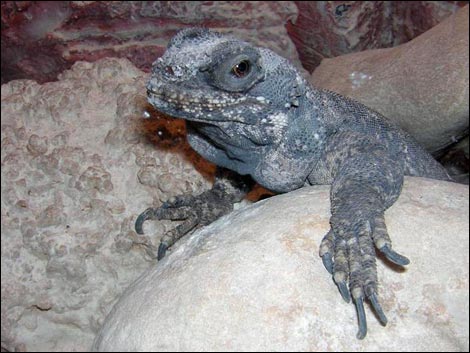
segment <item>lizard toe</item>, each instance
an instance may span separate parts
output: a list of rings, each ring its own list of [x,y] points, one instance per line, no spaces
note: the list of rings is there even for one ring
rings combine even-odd
[[[334,254],[334,247],[335,237],[334,233],[332,229],[331,228],[327,234],[326,234],[322,240],[320,247],[320,255],[322,259],[323,264],[327,271],[331,274],[333,274],[334,268],[333,258],[332,254]]]

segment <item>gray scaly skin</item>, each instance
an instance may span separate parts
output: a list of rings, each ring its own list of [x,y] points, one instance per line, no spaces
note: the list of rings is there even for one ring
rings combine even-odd
[[[163,257],[168,247],[195,227],[208,224],[232,210],[232,204],[241,200],[250,188],[249,176],[262,186],[277,193],[285,193],[308,185],[331,184],[331,228],[320,245],[320,255],[344,299],[349,302],[352,296],[358,314],[359,330],[357,337],[363,339],[367,331],[363,300],[368,299],[381,322],[385,326],[387,319],[377,299],[377,282],[375,246],[391,261],[401,266],[409,264],[408,259],[394,251],[384,223],[384,211],[396,201],[401,191],[404,175],[419,176],[445,180],[450,180],[443,168],[408,135],[376,112],[357,102],[332,92],[311,87],[287,60],[264,48],[255,47],[245,42],[206,29],[194,28],[181,31],[171,40],[164,55],[155,62],[147,89],[149,102],[161,112],[187,120],[188,142],[197,152],[220,168],[213,188],[197,196],[179,196],[156,208],[149,208],[139,216],[136,222],[136,231],[142,233],[143,222],[148,219],[185,220],[179,226],[164,235],[158,251],[158,260]]]

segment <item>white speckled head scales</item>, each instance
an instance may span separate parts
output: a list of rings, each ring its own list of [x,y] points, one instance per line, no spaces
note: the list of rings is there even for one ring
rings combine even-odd
[[[176,47],[181,50],[181,45],[183,42],[194,41],[194,44],[197,44],[202,41],[213,40],[217,38],[221,38],[222,36],[220,33],[212,31],[206,28],[196,27],[188,28],[181,30],[173,37],[168,44],[168,49],[171,49],[171,47]]]
[[[224,34],[205,28],[195,27],[197,28],[187,28],[180,31],[171,39],[163,56],[154,63],[170,67],[171,76],[166,77],[170,81],[176,82],[181,79],[193,76],[205,66],[210,66],[215,63],[212,61],[227,57],[226,55],[214,55],[215,51],[223,54],[223,51],[229,51],[231,56],[236,56],[237,52],[246,52],[249,57],[257,62],[259,57],[259,65],[262,65],[264,73],[270,71],[274,71],[281,65],[287,67],[291,65],[285,59],[268,49],[260,47],[256,47],[249,43],[228,34]]]
[[[157,60],[157,63],[165,63],[165,65],[179,69],[172,73],[173,79],[177,79],[178,77],[185,76],[192,71],[198,70],[201,66],[206,65],[210,57],[210,51],[214,46],[232,39],[219,33],[205,28],[188,28],[180,31],[171,39],[163,56]]]
[[[261,69],[259,50],[248,43],[240,40],[229,35],[223,35],[205,28],[188,28],[177,33],[170,41],[167,49],[164,55],[157,61],[157,65],[160,64],[160,71],[164,65],[164,69],[170,74],[166,77],[169,81],[176,82],[182,80],[189,80],[197,75],[197,71],[210,71],[216,67],[222,66],[213,75],[214,84],[225,90],[234,92],[246,90],[263,77],[263,73]],[[241,62],[244,58],[257,67],[256,75],[239,80],[233,84],[225,85],[226,76],[222,79],[220,75],[225,71],[230,71],[231,67],[226,66],[238,64],[230,59],[236,57]]]

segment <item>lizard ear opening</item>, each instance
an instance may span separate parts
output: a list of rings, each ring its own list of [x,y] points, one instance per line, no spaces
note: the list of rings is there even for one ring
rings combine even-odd
[[[210,74],[210,79],[209,83],[221,89],[232,92],[242,92],[248,90],[264,76],[264,71],[261,65],[261,59],[259,53],[253,48],[249,47],[235,48],[231,47],[230,50],[225,49],[214,53],[217,59],[209,70]]]

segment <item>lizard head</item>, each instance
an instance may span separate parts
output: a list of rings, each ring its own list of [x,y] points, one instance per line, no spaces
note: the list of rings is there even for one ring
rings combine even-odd
[[[256,47],[238,39],[202,28],[190,28],[181,31],[172,38],[163,56],[156,60],[153,65],[152,74],[147,86],[149,102],[164,113],[190,121],[216,125],[226,123],[247,125],[254,127],[275,122],[282,125],[287,118],[289,109],[298,107],[299,103],[298,99],[304,92],[306,84],[299,74],[287,60],[267,49]]]

